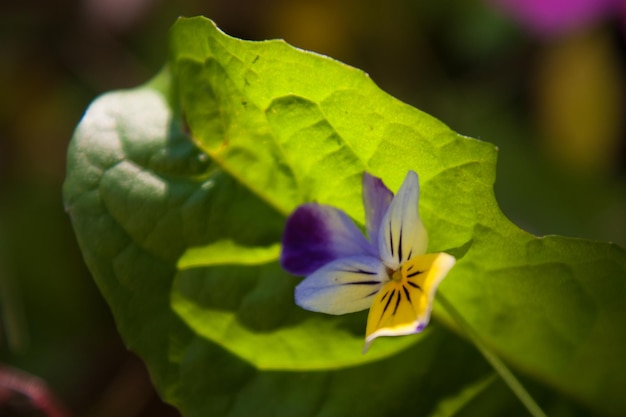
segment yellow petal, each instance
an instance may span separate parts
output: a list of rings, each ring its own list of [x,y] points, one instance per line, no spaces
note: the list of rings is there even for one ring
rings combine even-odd
[[[417,256],[402,264],[400,271],[393,275],[393,279],[384,285],[374,300],[369,312],[366,334],[365,352],[374,339],[380,336],[391,336],[412,334],[421,331],[428,323],[436,289],[438,285],[455,263],[455,258],[444,253]]]

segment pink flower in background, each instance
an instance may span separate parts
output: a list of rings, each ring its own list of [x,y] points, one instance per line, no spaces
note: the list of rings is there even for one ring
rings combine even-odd
[[[626,0],[489,0],[494,6],[517,20],[532,32],[541,36],[555,36],[589,26],[600,20],[610,18],[617,15],[621,19],[626,18]]]

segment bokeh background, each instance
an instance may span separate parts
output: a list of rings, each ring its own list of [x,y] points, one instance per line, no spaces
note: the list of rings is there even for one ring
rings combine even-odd
[[[44,416],[33,408],[24,393],[16,393],[16,378],[27,388],[47,386],[71,416],[177,416],[177,411],[159,401],[141,361],[125,349],[107,308],[84,265],[61,200],[61,187],[65,173],[65,152],[73,130],[89,103],[98,95],[109,90],[132,87],[151,78],[166,62],[168,29],[178,16],[206,15],[229,34],[248,39],[283,38],[294,45],[328,55],[366,71],[383,90],[439,118],[460,133],[494,143],[500,148],[495,193],[505,214],[523,228],[540,235],[555,234],[613,241],[626,247],[626,0],[218,0],[170,2],[163,0],[28,0],[1,2],[0,13],[0,416]]]

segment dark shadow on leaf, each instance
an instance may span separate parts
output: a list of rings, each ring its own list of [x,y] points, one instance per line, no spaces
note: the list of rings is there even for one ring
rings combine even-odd
[[[281,269],[277,262],[260,265],[246,266],[232,264],[188,269],[179,272],[173,288],[188,302],[205,311],[218,310],[232,313],[240,324],[252,332],[271,332],[282,327],[296,326],[310,315],[295,304],[293,293],[298,280]]]
[[[461,260],[466,254],[472,246],[474,241],[472,239],[467,242],[461,246],[454,248],[448,249],[443,252],[445,252],[455,257],[457,261]]]

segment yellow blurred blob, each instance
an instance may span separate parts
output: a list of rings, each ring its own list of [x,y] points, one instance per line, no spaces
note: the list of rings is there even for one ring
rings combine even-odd
[[[624,113],[624,98],[625,88],[623,75],[614,46],[608,33],[598,30],[578,33],[567,38],[561,39],[549,46],[540,59],[535,88],[539,125],[546,150],[550,158],[563,167],[580,174],[599,175],[610,173],[618,162],[617,156]]]
[[[280,36],[290,43],[301,48],[343,59],[350,54],[353,45],[350,35],[350,23],[349,14],[342,2],[338,2],[330,0],[305,0],[303,1],[279,1],[278,6],[273,13],[269,14],[267,23],[269,27],[267,32],[280,34]]]

